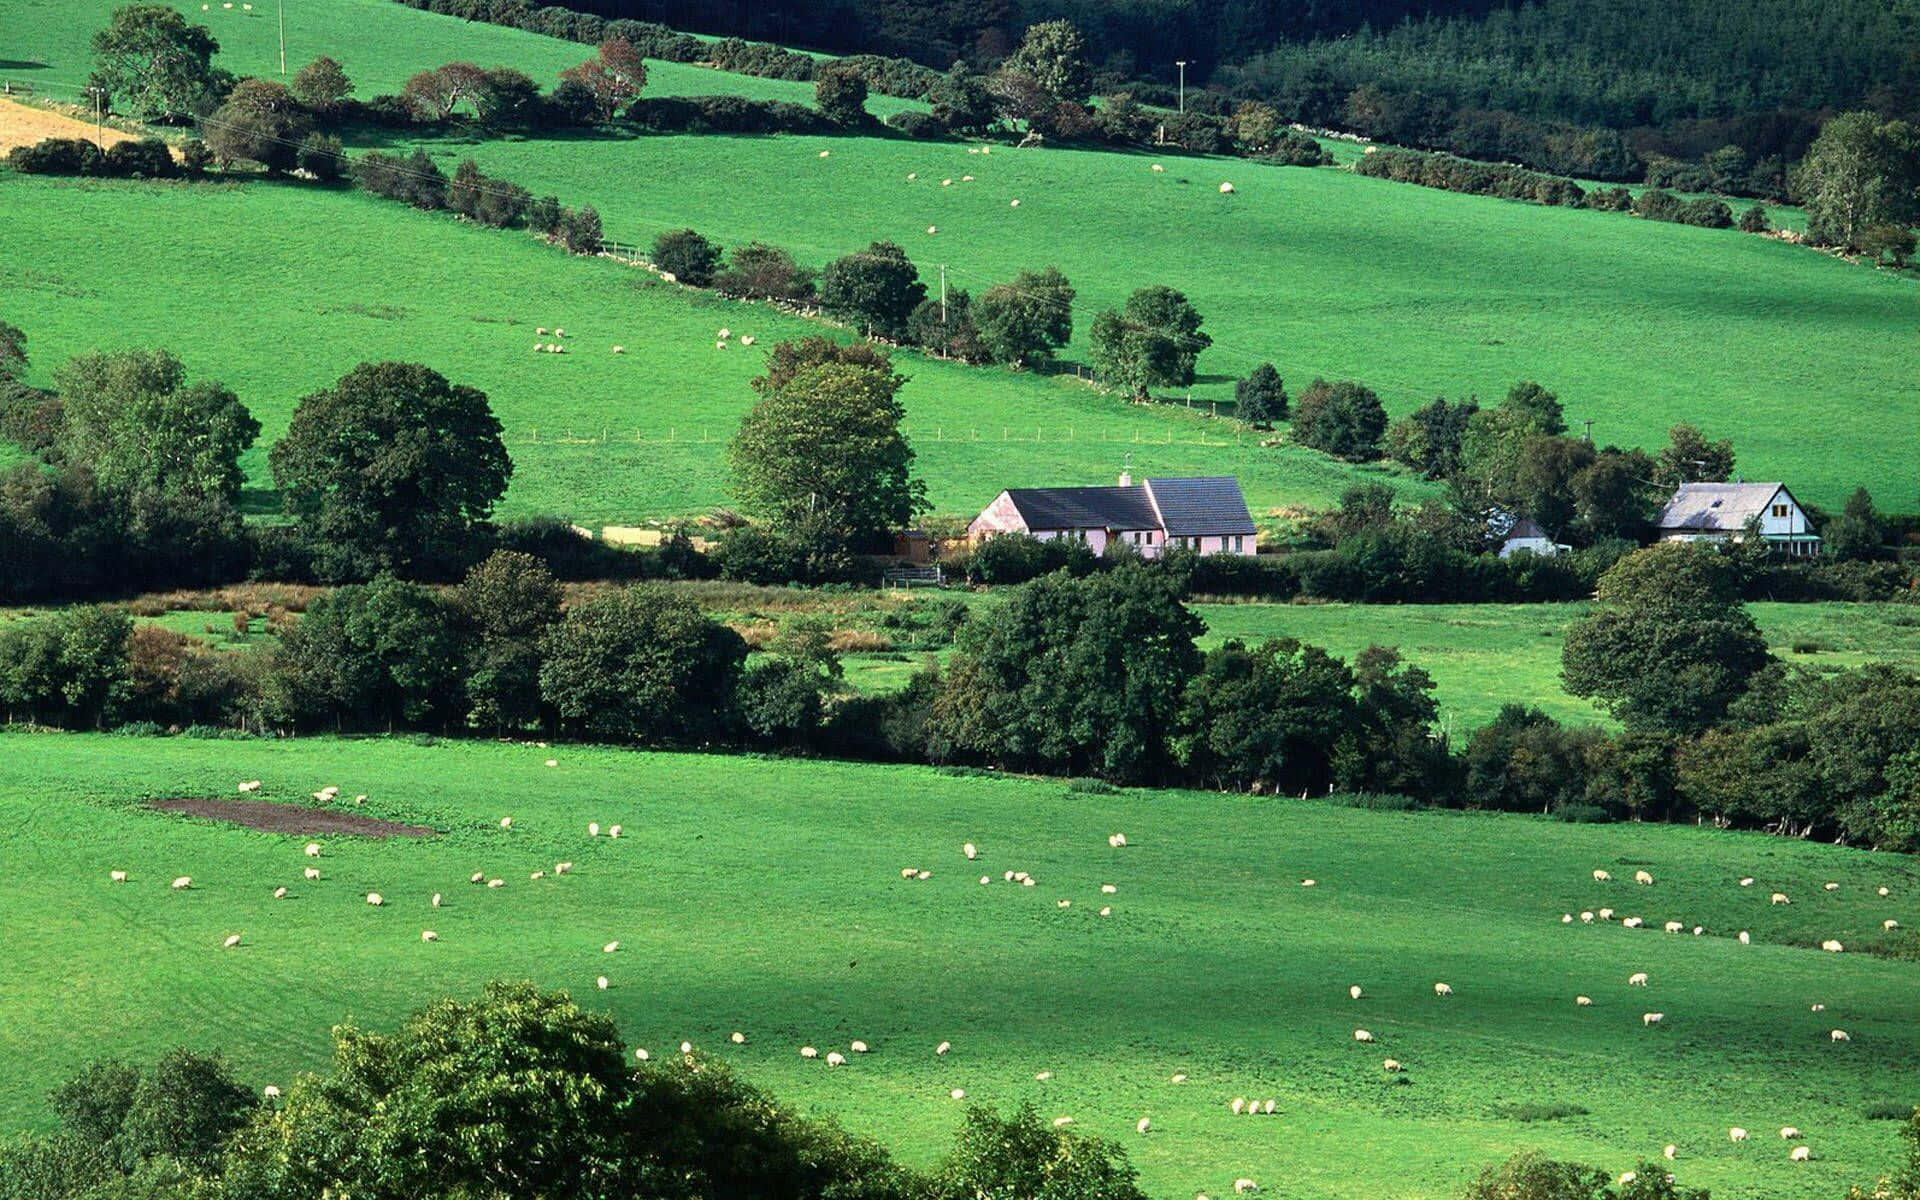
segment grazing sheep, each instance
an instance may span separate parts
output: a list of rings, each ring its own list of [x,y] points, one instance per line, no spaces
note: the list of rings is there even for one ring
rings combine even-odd
[[[1784,1126],[1779,1130],[1779,1136],[1785,1140],[1791,1140],[1800,1139],[1803,1135],[1801,1130],[1796,1127],[1790,1125]]]
[[[1748,1130],[1740,1127],[1733,1127],[1729,1129],[1729,1141],[1735,1143],[1747,1141],[1749,1138]]]
[[[1233,1186],[1236,1194],[1245,1194],[1258,1192],[1258,1185],[1251,1178],[1236,1179]]]
[[[989,885],[991,882],[991,875],[982,875],[979,879],[979,883],[983,885]]]
[[[588,823],[588,831],[590,837],[598,837],[600,833],[600,826],[597,821]]]
[[[241,935],[235,934],[226,937],[223,943],[224,948],[230,949],[239,946],[241,942]]]
[[[1435,982],[1434,987],[1435,995],[1444,997],[1453,995],[1453,990],[1450,985],[1444,982]]]
[[[318,881],[321,877],[322,873],[318,868],[308,867],[303,869],[303,875],[309,881]]]
[[[1629,976],[1627,982],[1629,986],[1637,986],[1644,987],[1649,985],[1649,975],[1645,972],[1636,972]]]
[[[815,1047],[811,1046],[803,1046],[799,1052],[801,1057],[805,1059],[812,1059],[817,1058],[819,1053]]]
[[[274,899],[284,899],[288,893],[288,889],[283,886],[277,887],[273,893]]]
[[[1010,201],[1010,207],[1017,208],[1020,206],[1020,200],[1016,198]]]
[[[1136,1124],[1136,1133],[1143,1135],[1149,1132],[1150,1126],[1150,1119],[1146,1117],[1142,1117]]]
[[[553,872],[556,876],[571,873],[574,864],[570,861],[556,863]]]
[[[861,1040],[855,1040],[850,1043],[849,1048],[852,1052],[863,1054],[869,1052],[869,1047],[867,1043]]]
[[[728,327],[723,327],[718,330],[716,335],[719,339],[724,340],[732,336],[732,331]]]
[[[1836,953],[1843,952],[1844,948],[1842,943],[1837,940],[1829,939],[1822,942],[1820,948],[1824,951]]]
[[[1071,899],[1062,898],[1057,901],[1057,907],[1063,910],[1071,906]]]
[[[1351,999],[1356,1000],[1360,999],[1363,994],[1362,988],[1358,985],[1352,985],[1348,990]]]
[[[611,353],[618,355],[619,354],[624,354],[625,350],[624,346],[620,345],[615,345],[611,347]]]
[[[677,282],[677,277],[674,273],[665,271],[660,271],[659,276],[663,281],[671,284]]]
[[[1753,877],[1744,877],[1739,880],[1739,886],[1744,887],[1752,886],[1755,881]]]
[[[751,346],[755,344],[756,340],[755,336],[751,335],[746,335],[739,338],[741,346]]]
[[[1603,907],[1598,910],[1599,918],[1603,921],[1611,921],[1615,915],[1615,910],[1609,907]]]
[[[1117,886],[1109,883],[1101,886],[1101,893],[1107,895],[1117,894]]]
[[[744,1033],[740,1031],[735,1031],[730,1034],[730,1040],[733,1044],[738,1045],[744,1044],[746,1040]]]
[[[1888,919],[1883,922],[1883,929],[1888,932],[1892,932],[1901,928],[1900,923],[1894,919]]]
[[[1884,898],[1890,895],[1890,889],[1885,886],[1880,886],[1877,890],[1877,895]]]
[[[974,180],[974,176],[970,175],[962,175],[962,182],[970,182]]]
[[[1116,833],[1110,836],[1109,841],[1110,846],[1114,848],[1124,848],[1128,845],[1128,841],[1124,833]]]
[[[274,1085],[267,1085],[263,1090],[263,1097],[270,1099],[278,1099],[281,1095],[281,1089]]]
[[[610,986],[609,978],[603,975],[596,978],[596,985],[599,990],[608,990]]]
[[[1574,922],[1575,919],[1572,913],[1564,913],[1562,919],[1562,924],[1570,924]]]
[[[1795,1147],[1790,1151],[1789,1157],[1790,1161],[1799,1162],[1809,1161],[1811,1157],[1811,1152],[1809,1147],[1803,1145]]]
[[[1622,926],[1629,929],[1640,928],[1643,924],[1642,918],[1635,916],[1626,918],[1622,922]]]
[[[958,1088],[953,1088],[949,1094],[951,1099],[958,1101],[964,1099],[966,1095],[964,1089]]]
[[[962,851],[964,856],[970,861],[976,859],[978,854],[977,847],[971,841],[963,844]]]
[[[1164,172],[1164,168],[1161,164],[1155,163],[1150,168],[1153,173],[1160,173]]]
[[[1363,1029],[1356,1029],[1353,1034],[1355,1042],[1370,1043],[1375,1041],[1374,1035],[1370,1031]]]
[[[433,908],[437,908],[441,907],[442,901],[442,894],[437,892],[432,895],[430,903]]]
[[[644,1048],[636,1048],[635,1053],[635,1057],[637,1061],[645,1062],[650,1060],[650,1054],[648,1050]]]
[[[1850,1042],[1850,1035],[1844,1029],[1833,1029],[1830,1033],[1830,1040],[1833,1042]]]
[[[1643,1026],[1651,1026],[1660,1023],[1664,1018],[1664,1013],[1656,1012],[1647,1012],[1643,1014]]]
[[[723,350],[727,348],[728,343],[724,341],[716,341],[715,346],[716,350]]]
[[[369,892],[366,897],[366,901],[368,905],[377,907],[384,905],[384,899],[378,892]]]
[[[1075,1120],[1070,1116],[1059,1116],[1052,1121],[1055,1128],[1063,1128],[1072,1125]]]
[[[539,342],[535,342],[532,348],[534,352],[542,352],[546,350],[546,344]]]
[[[1036,886],[1036,881],[1030,877],[1024,877],[1019,881],[1023,887],[1032,887]]]
[[[1637,1172],[1629,1170],[1620,1175],[1618,1181],[1622,1186],[1629,1185],[1635,1182],[1637,1178]]]
[[[1831,892],[1839,890],[1840,886],[1839,882],[1831,882],[1831,881],[1824,884],[1824,890]]]
[[[1302,879],[1300,885],[1304,888],[1310,888],[1316,886],[1317,882],[1314,878]]]
[[[191,887],[191,877],[187,876],[181,876],[173,880],[170,886],[175,890],[184,890]]]
[[[942,1041],[936,1046],[935,1051],[936,1056],[943,1056],[949,1052],[951,1048],[950,1042]]]
[[[1635,874],[1635,882],[1644,885],[1651,885],[1654,881],[1653,876],[1648,872],[1644,870],[1638,870]]]
[[[1810,1011],[1815,1012],[1819,1012],[1824,1011],[1826,1006],[1822,1003],[1813,1003],[1811,1007]]]
[[[1108,906],[1100,908],[1098,915],[1102,917],[1107,917],[1111,915],[1112,911],[1112,907]]]
[[[910,172],[906,177],[908,181],[913,181],[917,179],[917,172]]]
[[[953,181],[951,178],[946,178],[941,181],[941,186],[948,187],[952,185]]]
[[[1402,1071],[1403,1067],[1400,1061],[1392,1058],[1388,1058],[1383,1061],[1383,1070],[1390,1073],[1397,1073]]]
[[[1673,1144],[1668,1144],[1663,1149],[1663,1156],[1669,1161],[1673,1161],[1677,1153],[1677,1146]]]
[[[1009,869],[1008,871],[1004,872],[1003,879],[1008,882],[1016,881],[1017,873]]]
[[[847,1062],[845,1056],[837,1052],[829,1052],[825,1057],[826,1064],[830,1067],[836,1067],[844,1065]]]
[[[1683,923],[1678,921],[1667,921],[1664,927],[1665,931],[1671,934],[1683,932],[1685,927]]]
[[[1045,1082],[1051,1079],[1053,1074],[1050,1070],[1043,1070],[1035,1074],[1035,1081]]]
[[[1590,924],[1595,920],[1594,913],[1590,911],[1582,911],[1579,915],[1581,922]]]
[[[830,156],[830,151],[826,150],[819,151],[818,157],[824,159]]]
[[[1751,939],[1749,931],[1741,930],[1737,936],[1739,943],[1743,945],[1750,945]]]
[[[243,794],[258,791],[262,786],[262,781],[256,779],[242,782],[238,786],[238,791]]]
[[[1236,1097],[1230,1102],[1229,1107],[1233,1114],[1238,1115],[1244,1111],[1246,1104],[1244,1097]]]
[[[537,870],[530,873],[529,880],[536,881],[541,879],[546,876],[545,870]]]
[[[1771,894],[1770,899],[1770,905],[1790,905],[1791,901],[1785,893],[1776,892]]]
[[[316,842],[308,842],[304,848],[304,854],[308,857],[317,857],[321,856],[322,846]]]
[[[930,878],[932,874],[931,870],[922,869],[916,873],[915,878],[918,881],[924,881]]]
[[[1575,1002],[1577,1007],[1586,1007],[1591,1006],[1593,1002],[1590,997],[1583,995],[1577,995]]]
[[[544,337],[548,332],[545,327],[536,327],[536,335]]]
[[[557,759],[549,759],[545,760],[543,765],[548,768],[557,768]]]
[[[421,934],[421,940],[424,942],[437,942],[439,938],[438,932],[430,930],[423,930]]]
[[[607,832],[607,836],[611,839],[617,839],[621,836],[622,826],[618,824],[611,825]]]
[[[470,883],[475,884],[481,884],[485,878],[485,873],[477,871],[470,876]]]
[[[1171,1082],[1175,1084],[1181,1084],[1187,1082],[1188,1076],[1183,1073],[1177,1073],[1171,1077]]]
[[[128,877],[127,872],[123,870],[111,870],[109,876],[110,882],[123,883],[127,881]]]
[[[1223,182],[1219,186],[1219,192],[1222,194],[1233,194],[1235,191],[1234,185],[1230,182]]]
[[[503,816],[499,821],[499,827],[503,829],[510,829],[513,819],[511,816]]]
[[[620,942],[617,940],[606,943],[603,947],[603,953],[612,953],[617,952],[620,947]]]
[[[1697,937],[1703,935],[1705,931],[1704,926],[1698,925],[1694,925],[1691,930],[1692,935]]]
[[[500,878],[493,878],[486,881],[486,887],[490,889],[495,889],[504,887],[505,883],[504,879]]]
[[[1602,882],[1610,882],[1612,878],[1609,872],[1603,869],[1597,869],[1592,872],[1592,877],[1595,881]]]

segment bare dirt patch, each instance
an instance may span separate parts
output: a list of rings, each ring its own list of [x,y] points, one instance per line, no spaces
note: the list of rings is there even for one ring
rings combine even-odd
[[[264,801],[215,798],[175,798],[153,801],[147,806],[156,810],[233,823],[259,831],[307,836],[316,835],[348,835],[378,838],[435,836],[440,832],[430,827],[394,822],[352,813]]]
[[[45,109],[24,105],[8,100],[0,100],[0,155],[18,146],[35,144],[47,138],[75,138],[91,141],[95,138],[96,128],[94,124]],[[100,141],[107,146],[132,139],[133,135],[105,126],[100,132]]]

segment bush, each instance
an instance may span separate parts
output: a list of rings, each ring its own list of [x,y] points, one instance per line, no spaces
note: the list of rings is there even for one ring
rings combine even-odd
[[[1385,411],[1376,394],[1366,387],[1351,381],[1330,382],[1317,378],[1297,400],[1291,425],[1292,440],[1348,461],[1363,462],[1381,457],[1380,441],[1387,424]]]
[[[16,147],[8,154],[8,161],[15,170],[25,174],[76,175],[99,173],[103,156],[94,143],[83,139],[49,138],[32,145]]]
[[[1313,137],[1293,129],[1282,129],[1275,137],[1269,148],[1257,157],[1259,161],[1276,165],[1312,167],[1330,165],[1334,162],[1332,155]]]
[[[1763,205],[1756,202],[1740,214],[1737,223],[1738,229],[1742,232],[1752,234],[1763,234],[1769,232],[1771,228],[1768,212]]]
[[[934,139],[946,137],[948,131],[945,124],[930,114],[913,110],[902,110],[887,117],[885,124],[911,138],[920,139]]]
[[[1730,208],[1724,201],[1710,197],[1702,197],[1685,203],[1679,210],[1678,219],[1680,223],[1707,228],[1729,228],[1734,224]]]
[[[834,132],[839,128],[814,109],[781,101],[754,101],[732,96],[695,96],[687,97],[645,97],[634,102],[627,110],[626,119],[637,128],[657,132],[716,133],[796,133],[817,134]]]
[[[726,265],[713,279],[713,286],[725,294],[748,299],[767,299],[792,302],[807,300],[814,291],[812,274],[798,265],[790,253],[782,249],[757,242],[752,242],[734,248],[728,256]]]
[[[674,275],[678,281],[696,287],[707,287],[712,283],[721,259],[721,248],[691,228],[661,233],[654,242],[650,257],[655,266]]]
[[[992,536],[972,547],[963,564],[965,575],[971,583],[999,585],[1024,583],[1062,569],[1077,577],[1088,575],[1098,568],[1099,561],[1084,543],[1063,538],[1041,540],[1025,534],[1004,534]]]
[[[118,142],[108,148],[100,165],[103,174],[124,178],[160,179],[173,177],[179,173],[168,145],[161,139],[149,137]]]
[[[341,141],[337,137],[317,132],[308,135],[302,140],[297,155],[297,166],[321,183],[335,183],[346,175],[348,166]]]
[[[1645,219],[1672,222],[1680,220],[1683,203],[1669,192],[1656,187],[1647,189],[1632,201],[1632,210],[1635,215]]]

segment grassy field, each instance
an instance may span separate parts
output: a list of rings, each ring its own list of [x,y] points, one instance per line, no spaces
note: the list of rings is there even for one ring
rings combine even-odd
[[[486,230],[355,193],[262,184],[79,183],[0,173],[0,316],[26,329],[37,383],[69,356],[94,349],[165,345],[183,359],[192,378],[218,378],[234,388],[264,425],[263,437],[243,463],[256,487],[269,483],[265,456],[300,396],[330,384],[360,361],[393,358],[424,362],[489,394],[517,471],[501,514],[556,513],[591,525],[697,513],[730,500],[723,447],[754,397],[746,382],[761,369],[760,350],[714,348],[716,328],[755,335],[760,345],[822,331],[818,323],[668,285],[615,261],[571,258],[522,234]],[[901,355],[909,429],[937,511],[972,516],[1006,485],[1108,481],[1131,453],[1135,471],[1238,474],[1257,514],[1283,506],[1330,504],[1352,482],[1386,476],[1298,448],[1265,449],[1227,423],[1173,406],[1138,407],[1097,393],[1072,379],[971,368]],[[572,354],[534,354],[535,328],[565,327]],[[139,253],[115,254],[74,230],[111,230]]]
[[[1026,1099],[1126,1144],[1152,1195],[1218,1194],[1243,1175],[1279,1197],[1449,1196],[1478,1165],[1527,1146],[1621,1170],[1674,1142],[1683,1179],[1725,1200],[1828,1198],[1891,1162],[1895,1126],[1866,1118],[1868,1107],[1919,1100],[1920,1032],[1911,1020],[1920,964],[1860,952],[1912,946],[1913,933],[1881,934],[1884,918],[1920,926],[1920,869],[1910,860],[1692,828],[1570,826],[1517,817],[1373,813],[1322,805],[1187,793],[1072,794],[1058,782],[961,777],[911,769],[506,745],[306,740],[278,743],[9,734],[0,757],[0,922],[8,932],[0,1128],[46,1125],[45,1091],[92,1055],[142,1056],[179,1043],[223,1050],[255,1086],[323,1065],[333,1021],[388,1025],[413,1006],[493,977],[528,977],[612,1012],[632,1046],[662,1048],[686,1038],[784,1096],[929,1162],[960,1116],[948,1089],[1000,1106]],[[258,777],[270,798],[302,798],[325,783],[370,796],[358,813],[431,825],[444,834],[420,840],[326,837],[320,882],[301,882],[305,839],[146,811],[148,798],[232,795],[235,780]],[[1706,937],[1561,924],[1561,913],[1599,907],[1706,925]],[[800,1060],[796,1049],[860,1038],[876,1048],[840,1072]],[[1593,868],[1652,871],[1655,887],[1593,883]],[[1815,1161],[1793,1165],[1774,1129],[1803,1128]],[[1277,1099],[1274,1116],[1231,1116],[1233,1096]],[[1517,1121],[1523,1105],[1574,1106],[1560,1120]],[[587,822],[624,823],[623,839],[588,838]],[[576,863],[571,876],[528,881],[558,859]],[[474,870],[508,881],[496,891],[467,884]],[[1381,1072],[1385,1055],[1408,1065],[1405,1084]],[[1031,871],[1037,888],[998,882],[1012,869]],[[1830,936],[1849,945],[1838,957],[1810,947]],[[1753,1144],[1729,1145],[1730,1125],[1753,1129]],[[933,869],[925,883],[900,879],[907,865]]]

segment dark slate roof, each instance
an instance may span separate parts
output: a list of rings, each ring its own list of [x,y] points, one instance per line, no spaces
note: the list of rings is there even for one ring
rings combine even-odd
[[[1159,523],[1145,489],[1140,486],[1097,486],[1087,487],[1008,489],[1007,494],[1029,530],[1100,529],[1123,530],[1147,530],[1157,528]]]
[[[1658,528],[1663,531],[1740,532],[1748,518],[1762,514],[1783,485],[1778,482],[1756,483],[1688,483],[1680,486],[1659,517]]]
[[[1146,481],[1168,536],[1213,536],[1254,535],[1256,530],[1236,479],[1232,477],[1196,477],[1192,478],[1153,478]]]
[[[1535,538],[1545,538],[1549,536],[1530,518],[1521,518],[1512,524],[1506,535],[1507,540]]]

